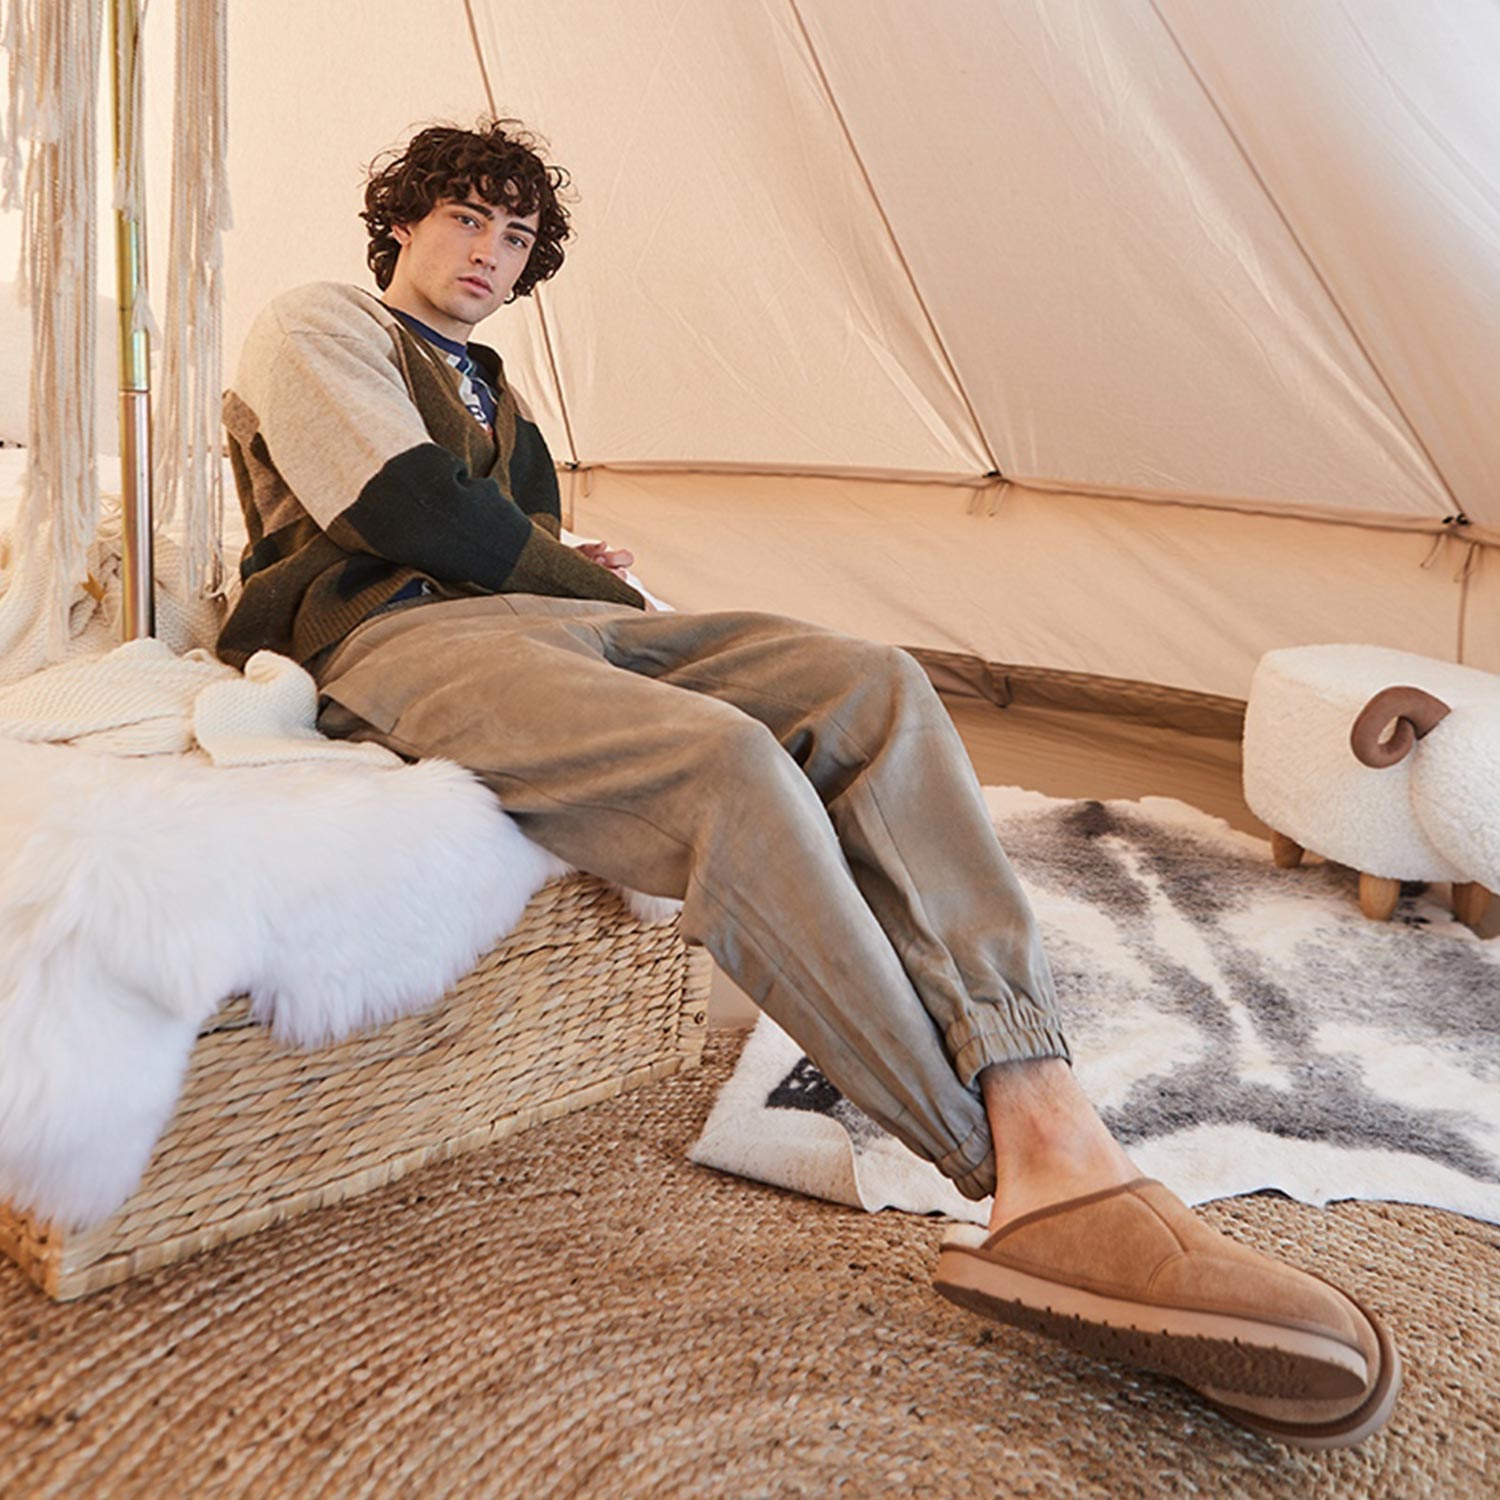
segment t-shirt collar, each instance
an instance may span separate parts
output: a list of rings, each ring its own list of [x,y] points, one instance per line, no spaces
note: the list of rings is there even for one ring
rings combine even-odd
[[[419,319],[404,311],[388,304],[382,304],[412,331],[448,353],[461,356],[468,352],[465,344],[446,337]]]

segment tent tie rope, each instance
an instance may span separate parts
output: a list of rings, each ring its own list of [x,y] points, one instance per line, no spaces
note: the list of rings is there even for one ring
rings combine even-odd
[[[1462,528],[1472,526],[1471,518],[1461,512],[1441,518],[1440,524],[1443,529],[1434,534],[1429,550],[1419,566],[1424,570],[1429,569],[1436,560],[1445,543],[1451,540],[1459,540],[1465,543],[1463,556],[1453,581],[1457,583],[1466,583],[1478,566],[1478,555],[1482,550],[1482,544],[1477,541],[1463,539]]]
[[[992,469],[985,472],[975,481],[973,493],[966,509],[968,514],[978,515],[983,505],[985,515],[992,517],[997,513],[999,502],[1010,481],[999,469]]]

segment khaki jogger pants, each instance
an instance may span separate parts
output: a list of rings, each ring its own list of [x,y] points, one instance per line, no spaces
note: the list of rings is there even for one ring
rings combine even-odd
[[[403,605],[365,622],[318,667],[324,733],[375,740],[408,757],[444,756],[475,771],[534,842],[578,868],[647,893],[684,899],[682,927],[794,1039],[847,1098],[977,1199],[995,1190],[995,1155],[975,1076],[990,1062],[1068,1055],[1055,1010],[1051,977],[1027,901],[993,831],[965,750],[920,666],[906,653],[788,619],[748,613],[674,614],[530,594]]]

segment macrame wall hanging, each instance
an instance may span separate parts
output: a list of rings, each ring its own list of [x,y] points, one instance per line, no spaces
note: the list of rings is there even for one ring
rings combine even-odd
[[[189,596],[205,596],[220,589],[223,506],[221,399],[223,278],[222,231],[232,226],[227,171],[226,0],[179,0],[177,13],[171,217],[156,475],[157,516],[163,525],[182,515],[184,584]]]
[[[102,10],[99,0],[8,0],[0,35],[8,56],[8,95],[3,144],[3,208],[21,207],[23,244],[18,286],[31,307],[28,465],[22,508],[9,556],[0,556],[0,658],[31,670],[64,655],[74,586],[86,574],[86,554],[99,520],[94,417],[96,358],[96,133]]]
[[[97,338],[97,132],[104,19],[102,0],[1,0],[0,43],[7,53],[8,99],[0,133],[0,188],[5,208],[21,207],[24,251],[18,284],[31,309],[32,335],[27,477],[22,512],[8,548],[0,541],[0,680],[13,678],[65,657],[77,614],[88,611],[88,552],[100,525],[96,434],[93,421]],[[171,213],[160,373],[161,404],[154,446],[158,506],[148,525],[174,524],[182,545],[162,548],[184,573],[172,582],[188,600],[218,589],[223,494],[219,401],[221,385],[222,230],[228,225],[225,0],[177,0]],[[145,204],[142,139],[145,75],[135,26],[112,26],[122,113],[114,181],[115,210],[139,215]],[[143,287],[128,330],[157,335]]]

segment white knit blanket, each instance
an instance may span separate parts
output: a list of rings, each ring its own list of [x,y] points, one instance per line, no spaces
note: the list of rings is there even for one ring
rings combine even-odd
[[[19,521],[21,487],[25,471],[26,450],[0,449],[0,683],[11,683],[33,675],[49,664],[47,649],[48,573],[35,557],[35,541],[22,532]],[[118,459],[100,459],[101,507],[98,529],[87,553],[88,579],[77,583],[70,594],[67,638],[53,657],[68,660],[97,657],[120,641],[123,600],[122,573],[122,523]],[[225,600],[192,598],[182,586],[181,548],[172,532],[158,529],[154,538],[156,635],[177,650],[212,646],[222,622]],[[225,569],[233,581],[235,554],[244,537],[241,528],[226,538]]]
[[[263,652],[242,676],[199,652],[180,659],[158,643],[142,640],[87,662],[69,663],[0,690],[0,921],[0,1197],[52,1219],[81,1226],[106,1217],[128,1197],[172,1113],[195,1034],[226,996],[249,994],[255,1016],[289,1042],[313,1045],[430,1005],[516,923],[532,894],[567,867],[526,840],[486,788],[466,771],[439,760],[408,767],[382,748],[329,742],[314,731],[315,685],[296,664]],[[669,916],[677,904],[626,894],[644,920]]]
[[[0,737],[38,743],[67,743],[85,750],[131,756],[170,754],[199,749],[219,766],[286,763],[311,759],[393,765],[400,759],[377,745],[331,741],[315,730],[317,689],[310,675],[290,659],[265,651],[254,654],[242,675],[199,648],[179,657],[158,639],[131,641],[99,656],[69,661],[0,688]]]

